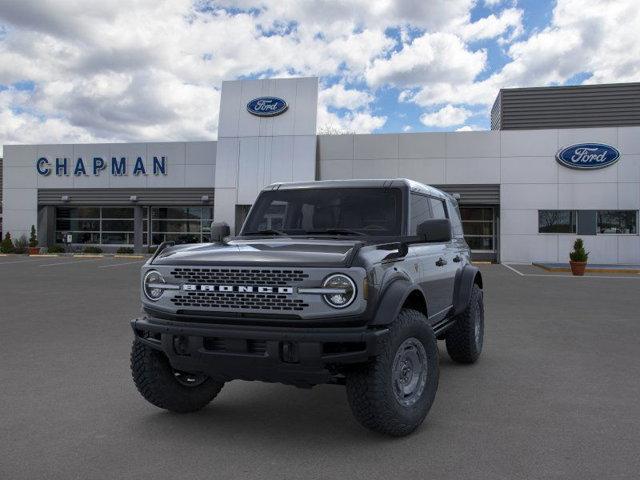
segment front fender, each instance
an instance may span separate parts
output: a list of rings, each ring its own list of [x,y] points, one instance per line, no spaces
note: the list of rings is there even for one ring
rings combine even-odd
[[[476,282],[481,289],[483,286],[481,273],[478,268],[470,264],[467,264],[460,270],[456,274],[454,294],[454,315],[457,315],[465,310],[470,300],[472,287]]]
[[[418,285],[412,283],[406,279],[402,278],[398,278],[391,283],[383,292],[378,303],[376,311],[370,325],[382,326],[392,323],[396,319],[406,300],[414,292],[418,292],[424,302],[424,296]]]

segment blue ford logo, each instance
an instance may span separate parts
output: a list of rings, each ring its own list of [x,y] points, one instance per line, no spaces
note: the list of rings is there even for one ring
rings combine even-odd
[[[591,170],[603,168],[611,165],[618,161],[620,154],[617,149],[608,145],[596,143],[586,143],[569,146],[564,148],[557,153],[556,158],[559,163],[570,168]]]
[[[283,99],[276,97],[260,97],[250,101],[247,105],[248,112],[257,116],[274,116],[279,115],[286,111],[288,107],[287,103]]]

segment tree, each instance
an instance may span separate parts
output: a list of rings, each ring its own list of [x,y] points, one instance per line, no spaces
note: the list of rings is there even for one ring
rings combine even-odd
[[[15,249],[9,232],[7,232],[5,236],[0,245],[0,251],[3,253],[13,253]]]
[[[35,226],[33,224],[31,227],[29,242],[29,247],[37,247],[38,243]]]

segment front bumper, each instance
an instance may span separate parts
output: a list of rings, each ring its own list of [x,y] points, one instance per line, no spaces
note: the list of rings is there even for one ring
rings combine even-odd
[[[388,328],[374,329],[363,327],[323,328],[288,327],[269,327],[190,323],[162,319],[147,316],[130,321],[137,339],[149,346],[164,352],[175,369],[190,372],[202,372],[214,378],[225,381],[236,379],[276,382],[304,386],[335,382],[343,366],[365,362],[379,353],[382,339],[388,334]]]

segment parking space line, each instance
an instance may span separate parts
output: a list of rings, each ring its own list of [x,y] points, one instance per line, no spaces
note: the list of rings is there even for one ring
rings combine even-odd
[[[502,263],[503,266],[507,268],[513,272],[514,272],[520,276],[525,276],[525,275],[516,269],[505,263]]]
[[[578,276],[569,275],[553,274],[529,274],[523,273],[512,267],[512,266],[502,262],[502,265],[520,276],[525,277],[544,277],[567,278],[582,278],[605,279],[629,279],[640,280],[640,277],[626,276],[621,275],[619,276],[590,275]]]
[[[3,265],[26,263],[36,262],[38,260],[43,260],[46,258],[34,258],[30,257],[29,259],[19,260],[16,261],[0,262],[0,266]]]
[[[144,261],[144,259],[140,260],[133,261],[120,263],[107,265],[102,265],[97,268],[103,269],[101,268],[109,268],[123,266],[125,265],[138,264]]]
[[[60,265],[66,265],[84,263],[94,262],[102,259],[100,258],[96,258],[92,259],[84,259],[77,261],[70,261],[53,263],[40,265],[38,266],[42,267],[46,267]]]

